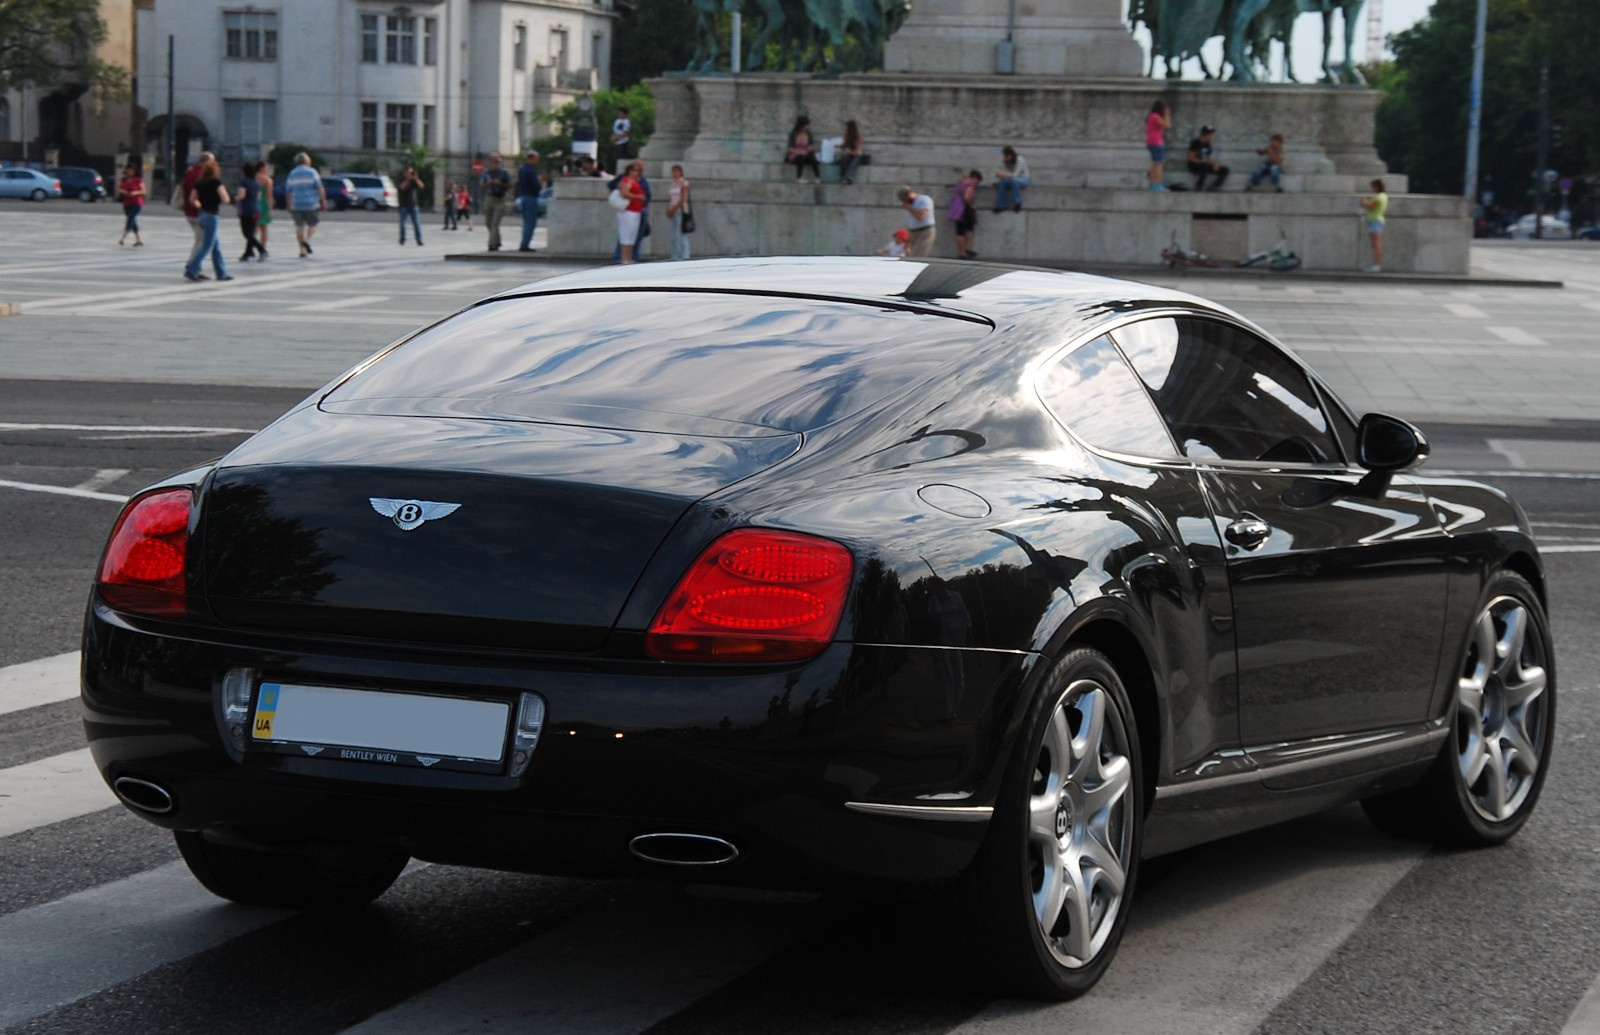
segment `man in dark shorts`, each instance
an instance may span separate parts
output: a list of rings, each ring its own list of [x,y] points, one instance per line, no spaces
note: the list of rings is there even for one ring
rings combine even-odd
[[[320,212],[326,211],[326,195],[320,177],[312,166],[312,159],[307,153],[301,152],[295,156],[295,166],[285,178],[285,187],[301,257],[309,256],[312,252],[311,241],[320,220]]]

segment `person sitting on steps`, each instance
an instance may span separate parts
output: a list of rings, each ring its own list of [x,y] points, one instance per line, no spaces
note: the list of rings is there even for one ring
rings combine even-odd
[[[1196,176],[1195,187],[1196,191],[1209,190],[1216,191],[1221,189],[1230,171],[1228,167],[1222,165],[1212,157],[1212,140],[1216,129],[1208,124],[1201,127],[1199,136],[1190,142],[1187,158],[1187,169]],[[1211,176],[1216,176],[1214,181],[1208,188],[1206,179]]]

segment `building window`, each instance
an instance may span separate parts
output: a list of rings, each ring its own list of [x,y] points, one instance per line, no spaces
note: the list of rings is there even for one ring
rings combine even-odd
[[[364,102],[360,104],[361,118],[361,145],[364,149],[375,150],[378,146],[378,104],[371,102]]]
[[[425,65],[432,66],[437,65],[437,55],[438,19],[432,17],[424,19],[424,52],[423,61]]]
[[[413,65],[417,63],[417,19],[413,16],[391,15],[386,17],[385,59],[388,64],[409,64]]]
[[[565,28],[550,30],[550,56],[558,72],[566,72],[569,67],[568,33]]]
[[[237,11],[223,11],[225,34],[225,56],[230,59],[275,61],[277,57],[277,12]]]
[[[366,63],[377,63],[379,59],[379,17],[375,15],[362,15],[360,19],[361,27],[361,62]]]
[[[522,71],[526,70],[526,40],[527,34],[526,25],[518,24],[514,26],[513,39],[513,70]]]
[[[264,157],[264,149],[277,140],[277,123],[276,100],[230,99],[225,98],[222,155],[228,160],[256,160]]]
[[[435,137],[435,106],[428,105],[423,107],[422,143],[425,147],[432,148],[436,146]]]
[[[385,113],[385,147],[392,149],[408,146],[416,143],[416,125],[417,105],[388,104]]]
[[[602,67],[602,56],[604,52],[605,34],[597,32],[592,34],[591,39],[590,59],[587,67],[598,69]]]
[[[11,141],[11,127],[10,104],[8,98],[0,97],[0,141]]]
[[[512,139],[512,153],[521,154],[524,149],[524,139],[525,111],[513,111]]]

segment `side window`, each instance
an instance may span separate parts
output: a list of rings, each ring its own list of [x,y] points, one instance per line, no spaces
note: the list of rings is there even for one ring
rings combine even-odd
[[[1341,453],[1323,408],[1305,373],[1277,348],[1249,332],[1220,321],[1187,317],[1146,320],[1119,329],[1113,334],[1149,391],[1184,455],[1196,458],[1293,463],[1338,463]]]
[[[1076,349],[1042,372],[1037,383],[1042,400],[1079,439],[1098,449],[1141,456],[1168,457],[1177,455],[1154,406],[1110,338],[1102,336]]]

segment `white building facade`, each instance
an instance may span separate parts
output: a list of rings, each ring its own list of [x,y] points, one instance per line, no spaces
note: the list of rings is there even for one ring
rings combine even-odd
[[[607,87],[614,18],[611,0],[416,0],[402,4],[357,0],[286,0],[253,5],[217,0],[159,0],[139,11],[138,100],[153,116],[149,152],[159,154],[168,99],[168,38],[173,40],[172,92],[175,128],[191,153],[208,146],[226,162],[260,159],[277,143],[303,144],[337,166],[363,154],[382,158],[419,143],[447,162],[496,151],[514,153],[548,130],[535,113],[552,111],[586,91]]]

